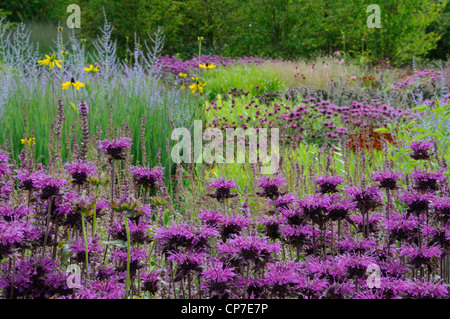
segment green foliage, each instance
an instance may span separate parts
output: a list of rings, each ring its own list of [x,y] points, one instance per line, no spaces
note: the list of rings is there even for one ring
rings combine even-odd
[[[135,33],[142,38],[153,32],[160,26],[165,30],[166,38],[164,53],[177,55],[181,57],[190,57],[197,52],[197,36],[204,36],[203,47],[205,54],[220,54],[234,56],[247,55],[277,57],[285,58],[312,57],[322,54],[331,54],[337,50],[356,57],[363,56],[371,58],[387,57],[401,62],[409,60],[414,56],[425,56],[433,49],[433,55],[444,59],[449,47],[445,42],[450,33],[448,20],[449,11],[448,0],[386,0],[379,4],[381,13],[381,28],[368,28],[366,22],[371,12],[366,12],[367,7],[373,1],[365,0],[226,0],[187,0],[183,1],[161,0],[78,0],[81,10],[82,32],[94,38],[103,22],[103,8],[108,19],[115,27],[115,32],[122,57],[126,56],[126,45],[131,45]],[[68,15],[65,8],[73,1],[65,0],[12,0],[0,7],[11,12],[10,20],[15,21],[26,21],[33,20],[59,22],[64,23]],[[438,43],[442,48],[436,51]]]
[[[233,88],[244,90],[242,92],[249,91],[249,95],[254,97],[268,91],[274,91],[276,92],[285,89],[285,85],[283,84],[275,70],[263,66],[251,65],[238,65],[225,68],[218,67],[213,69],[203,71],[200,76],[202,80],[208,82],[205,88],[207,100],[210,101],[214,99],[219,94],[223,95]]]

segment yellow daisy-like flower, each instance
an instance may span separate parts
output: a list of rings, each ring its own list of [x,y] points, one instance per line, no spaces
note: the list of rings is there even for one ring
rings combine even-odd
[[[49,65],[50,69],[54,69],[53,68],[55,64],[60,68],[62,68],[63,67],[59,64],[64,60],[60,59],[56,59],[56,54],[54,53],[53,52],[51,56],[47,55],[44,56],[47,57],[43,60],[39,60],[38,63],[41,65]]]
[[[83,43],[86,42],[86,38],[82,38],[79,40]]]
[[[188,75],[185,73],[180,72],[178,75],[181,77],[185,77]]]
[[[96,66],[94,67],[91,63],[90,66],[82,69],[84,70],[84,71],[92,73],[96,72],[100,71],[99,70],[98,66]]]
[[[204,69],[211,69],[217,67],[213,64],[205,63],[207,64],[199,64],[199,68],[200,67]]]
[[[29,138],[25,140],[26,139],[21,139],[21,144],[29,143],[28,144],[30,147],[31,145],[32,144],[36,144],[35,142],[35,138],[33,137],[34,138]]]
[[[59,31],[62,31],[63,29],[63,27],[57,27],[58,32]]]
[[[190,78],[194,81],[198,81],[198,77],[192,77]]]
[[[198,40],[201,41],[205,38],[203,37],[197,37]]]
[[[61,54],[65,55],[69,54],[65,51],[64,50],[60,51]]]
[[[69,81],[64,83],[62,83],[62,90],[67,89],[71,86],[72,86],[77,90],[78,90],[82,87],[84,87],[84,84],[80,82],[76,81],[72,78],[70,82]]]
[[[201,93],[203,93],[203,88],[206,84],[208,82],[202,83],[204,84],[200,84],[197,82],[189,86],[190,90],[191,88],[192,93],[194,93],[198,90]]]

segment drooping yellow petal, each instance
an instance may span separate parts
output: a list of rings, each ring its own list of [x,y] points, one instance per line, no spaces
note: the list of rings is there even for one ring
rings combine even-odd
[[[77,82],[71,84],[74,86],[76,90],[78,90],[82,87],[84,87],[84,84],[80,82],[77,81]]]
[[[54,60],[54,61],[59,68],[62,68],[61,64],[59,63],[63,61],[62,59],[58,60]]]
[[[55,63],[56,62],[52,61],[50,63],[50,69],[53,69]]]
[[[190,85],[189,88],[191,89],[192,93],[195,93],[198,87],[198,85],[194,83],[195,84]]]
[[[62,83],[62,89],[68,89],[71,85],[72,83],[68,81],[64,83]]]

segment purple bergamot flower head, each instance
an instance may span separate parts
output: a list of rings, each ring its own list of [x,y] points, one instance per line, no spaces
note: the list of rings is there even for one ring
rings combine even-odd
[[[127,154],[126,155],[125,149],[130,148],[131,148],[131,138],[124,137],[124,138],[109,140],[104,140],[99,142],[99,149],[103,150],[108,156],[110,160],[121,160],[125,159]]]
[[[412,149],[413,153],[409,155],[412,158],[416,160],[428,160],[431,156],[432,155],[428,152],[433,148],[433,144],[431,142],[427,142],[417,141],[409,145],[408,148]]]
[[[76,160],[70,163],[66,163],[66,167],[67,171],[71,174],[73,180],[73,184],[80,185],[82,185],[87,182],[87,178],[91,175],[95,175],[95,168],[93,164],[94,163],[87,162],[83,160]]]
[[[379,187],[391,190],[393,190],[397,188],[397,183],[399,179],[403,179],[404,175],[400,173],[390,170],[383,170],[385,171],[377,172],[373,172],[372,178],[374,182],[379,182]]]
[[[215,188],[216,189],[215,193],[209,195],[210,197],[215,198],[221,203],[225,200],[229,198],[233,198],[237,196],[237,194],[232,194],[231,191],[232,188],[237,188],[237,186],[234,180],[230,179],[231,180],[224,178],[220,178],[216,179],[212,179],[209,184],[208,186],[211,188]]]

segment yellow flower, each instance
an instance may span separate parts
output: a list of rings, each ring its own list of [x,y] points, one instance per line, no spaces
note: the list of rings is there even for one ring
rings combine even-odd
[[[58,32],[59,31],[62,31],[63,29],[63,27],[57,27]]]
[[[197,37],[199,41],[202,41],[204,38],[205,37]]]
[[[59,63],[63,61],[62,59],[58,60],[57,58],[56,60],[56,54],[54,53],[53,52],[51,56],[47,55],[45,55],[46,59],[42,60],[40,60],[37,62],[41,65],[49,65],[51,70],[53,68],[55,64],[60,68],[62,68],[62,67]]]
[[[30,147],[31,145],[32,144],[36,144],[35,142],[35,138],[33,137],[34,138],[29,138],[25,140],[26,139],[21,139],[21,144],[29,143],[28,144]]]
[[[200,84],[197,82],[189,86],[190,90],[191,88],[192,93],[194,93],[198,90],[201,93],[203,93],[203,88],[206,84],[208,82],[202,83],[204,84]]]
[[[80,41],[84,43],[85,41],[86,43],[86,38],[81,38]]]
[[[192,77],[190,78],[194,81],[198,81],[198,77]]]
[[[62,50],[62,51],[59,52],[64,55],[65,55],[69,54],[67,52]]]
[[[185,77],[188,75],[185,73],[180,72],[178,75],[181,77]]]
[[[62,83],[62,89],[67,89],[71,86],[72,86],[77,90],[78,90],[82,87],[84,87],[84,84],[80,82],[76,81],[76,83],[73,78],[72,78],[70,82],[69,81],[64,83]]]
[[[92,73],[96,72],[100,71],[99,70],[98,66],[96,66],[94,67],[91,63],[88,69],[88,67],[82,69],[84,70],[84,71]]]
[[[207,64],[199,64],[199,68],[200,67],[204,69],[211,69],[217,67],[213,64],[205,63]]]

